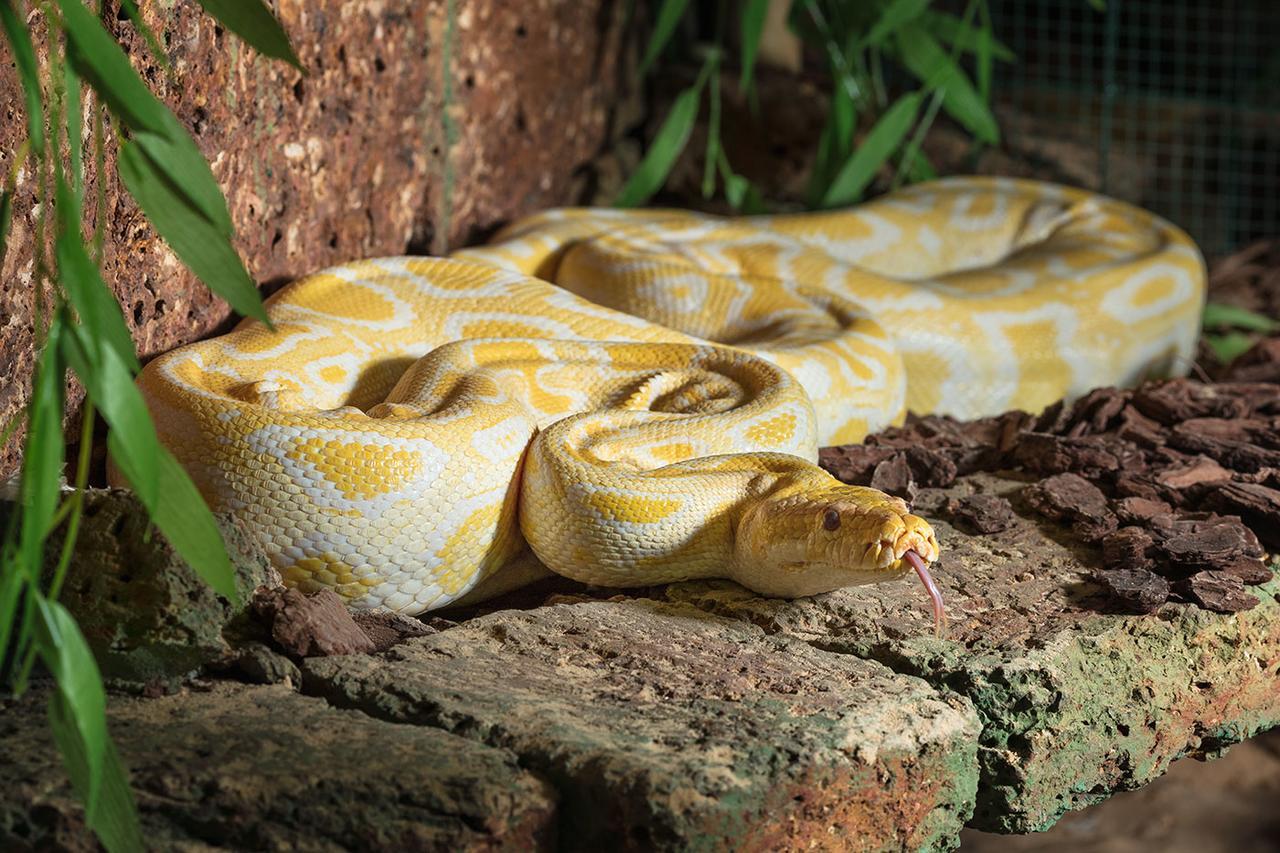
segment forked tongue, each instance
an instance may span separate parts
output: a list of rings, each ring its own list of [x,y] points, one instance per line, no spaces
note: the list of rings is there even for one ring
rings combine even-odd
[[[946,623],[946,615],[942,596],[929,571],[927,562],[914,550],[907,550],[902,557],[913,567],[925,587],[932,602],[933,615],[935,624],[935,633],[940,635]]]

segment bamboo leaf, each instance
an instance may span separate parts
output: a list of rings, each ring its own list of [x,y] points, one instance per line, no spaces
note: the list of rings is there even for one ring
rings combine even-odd
[[[929,10],[922,15],[919,23],[935,37],[952,45],[963,51],[977,54],[982,47],[981,42],[985,39],[988,43],[992,58],[1004,62],[1013,62],[1017,57],[1010,48],[995,38],[989,26],[985,25],[978,27],[966,26],[962,19],[952,14]]]
[[[931,4],[932,0],[891,0],[869,31],[860,41],[857,49],[862,50],[869,46],[882,46],[888,37],[907,24],[917,19]]]
[[[115,462],[149,512],[154,512],[159,501],[158,478],[159,457],[161,448],[149,412],[128,368],[112,346],[96,347],[84,326],[68,325],[62,349],[67,361],[88,390],[111,429],[108,439],[109,449]]]
[[[108,851],[140,851],[145,849],[135,803],[128,782],[128,778],[112,740],[108,737],[104,740],[99,793],[93,811],[86,810],[86,821]],[[48,711],[51,728],[75,789],[82,800],[87,801],[89,776],[86,748],[73,715],[74,711],[60,694],[55,692],[51,697]]]
[[[288,62],[300,71],[305,71],[296,56],[282,27],[262,0],[199,0],[201,6],[212,16],[262,54]]]
[[[645,75],[669,41],[688,6],[689,0],[663,0],[658,12],[653,31],[648,42],[639,70],[641,75]]]
[[[26,102],[28,133],[33,149],[38,153],[44,153],[44,117],[39,76],[32,42],[24,22],[20,20],[10,0],[0,0],[0,24],[3,28],[17,67]]]
[[[998,126],[986,103],[982,100],[967,77],[928,32],[918,25],[908,25],[901,28],[896,37],[902,60],[907,67],[924,85],[927,90],[940,89],[944,92],[942,108],[979,139],[994,145],[1000,140]]]
[[[26,625],[19,625],[19,605],[22,600],[22,592],[29,587],[28,573],[21,563],[21,557],[11,541],[0,542],[0,659],[18,660],[17,650],[25,645]]]
[[[43,544],[58,504],[65,450],[62,428],[64,409],[64,391],[66,367],[61,354],[65,330],[60,314],[55,316],[46,334],[36,367],[29,406],[28,429],[23,456],[21,487],[23,509],[21,523],[20,550],[23,564],[32,583],[38,578],[43,556]]]
[[[145,148],[173,184],[188,198],[188,202],[225,236],[231,236],[233,230],[226,203],[207,163],[185,130],[168,109],[152,95],[116,42],[79,0],[59,0],[70,45],[70,57],[77,71],[102,97],[109,107],[135,135],[137,143]]]
[[[211,223],[169,179],[167,174],[160,169],[140,138],[120,146],[118,170],[123,182],[160,234],[183,262],[213,291],[224,298],[239,312],[269,324],[259,293],[228,238],[228,234]]]
[[[118,303],[103,280],[97,267],[90,258],[82,242],[78,202],[59,175],[55,192],[59,229],[55,242],[59,279],[88,334],[86,342],[96,349],[100,346],[111,346],[131,373],[140,369],[133,342]],[[90,355],[96,360],[96,352]]]
[[[898,148],[910,130],[916,118],[922,98],[920,91],[902,95],[877,121],[865,138],[841,168],[822,199],[823,208],[850,204],[858,200],[876,173]]]
[[[978,95],[983,103],[990,104],[991,85],[992,81],[994,52],[994,39],[989,20],[985,20],[983,24],[977,31],[977,44],[974,52],[977,77]]]
[[[221,533],[207,505],[187,473],[167,449],[163,449],[159,461],[160,488],[164,498],[152,512],[152,520],[186,562],[216,591],[234,603],[240,601],[235,584],[235,572],[229,560]]]
[[[807,190],[807,197],[811,207],[818,206],[830,186],[835,172],[849,157],[853,140],[853,133],[857,118],[856,105],[845,87],[837,85],[833,87],[825,124],[820,136]]]
[[[1203,325],[1210,328],[1224,327],[1263,332],[1280,331],[1280,322],[1259,313],[1235,306],[1216,302],[1207,302],[1203,311]]]
[[[770,0],[746,0],[741,16],[741,67],[739,88],[745,93],[749,91],[753,83],[755,66],[760,43],[767,17]]]
[[[693,129],[700,101],[701,85],[700,81],[680,93],[675,100],[669,113],[641,162],[625,186],[615,205],[621,207],[633,207],[646,201],[661,188],[680,154],[687,144]]]
[[[151,93],[135,71],[120,47],[81,0],[57,0],[70,46],[69,55],[78,72],[102,97],[112,111],[133,131],[149,130],[155,133],[163,133],[169,130],[168,111]]]
[[[12,219],[12,204],[13,194],[6,190],[0,190],[0,266],[2,268],[7,249],[7,239]]]
[[[36,650],[55,681],[62,712],[56,722],[64,724],[63,735],[74,734],[83,748],[76,760],[68,761],[68,770],[78,775],[88,814],[93,815],[98,807],[102,787],[107,735],[105,717],[105,695],[97,665],[73,617],[58,603],[37,595],[35,632]]]
[[[1258,339],[1257,335],[1239,331],[1231,331],[1224,334],[1214,335],[1204,335],[1204,341],[1221,364],[1229,364],[1256,344]]]
[[[83,193],[83,124],[81,90],[83,86],[70,61],[62,64],[64,75],[65,101],[65,121],[70,162],[72,186],[75,196],[77,212],[79,210]]]

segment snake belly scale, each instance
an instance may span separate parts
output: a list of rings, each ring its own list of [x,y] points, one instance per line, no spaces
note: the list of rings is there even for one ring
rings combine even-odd
[[[636,586],[699,577],[729,577],[764,595],[799,596],[900,576],[914,567],[924,580],[939,551],[932,529],[896,498],[836,481],[815,465],[818,445],[852,442],[915,411],[974,417],[1016,408],[1034,410],[1092,387],[1183,371],[1193,350],[1205,285],[1203,261],[1186,234],[1147,212],[1085,191],[1026,181],[959,177],[911,187],[848,211],[724,219],[681,211],[555,210],[521,220],[486,245],[442,259],[399,257],[354,262],[310,275],[281,290],[267,304],[274,329],[246,320],[227,335],[181,348],[152,361],[138,379],[163,441],[183,463],[213,508],[234,513],[261,542],[289,585],[333,588],[356,607],[387,607],[411,614],[446,605],[506,571],[527,544],[545,567],[578,580],[608,586]]]

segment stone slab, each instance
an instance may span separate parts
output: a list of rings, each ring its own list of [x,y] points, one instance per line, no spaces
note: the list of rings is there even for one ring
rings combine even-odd
[[[756,598],[734,584],[717,582],[674,585],[658,595],[763,627],[770,634],[803,640],[818,648],[872,659],[971,699],[982,720],[979,754],[981,776],[972,826],[990,831],[1024,832],[1048,828],[1064,813],[1145,783],[1163,774],[1173,760],[1185,755],[1211,755],[1280,721],[1280,582],[1250,588],[1263,600],[1259,606],[1236,615],[1213,614],[1188,604],[1168,604],[1146,617],[1119,614],[1089,578],[1101,562],[1101,552],[1076,540],[1069,530],[1032,517],[1018,497],[1023,481],[984,474],[963,479],[952,490],[922,490],[916,506],[935,523],[943,555],[934,575],[946,598],[951,621],[944,637],[934,637],[926,598],[913,578],[791,602]],[[1009,496],[1020,515],[1009,530],[984,536],[966,536],[931,512],[949,499],[980,492]]]
[[[470,739],[516,752],[522,765],[550,780],[560,793],[559,842],[566,849],[929,849],[951,847],[970,810],[976,778],[976,720],[967,699],[941,695],[923,682],[848,655],[828,653],[739,621],[714,617],[690,606],[637,600],[567,604],[490,614],[377,655],[309,659],[303,665],[303,691],[390,721],[440,727]]]
[[[519,766],[513,754],[435,729],[392,724],[278,687],[251,687],[218,681],[209,690],[145,700],[114,696],[109,703],[109,726],[131,778],[149,850],[522,850],[553,848],[557,802],[551,785]],[[83,822],[83,810],[73,795],[48,729],[43,690],[0,705],[0,743],[4,743],[4,760],[0,762],[0,850],[99,850]]]

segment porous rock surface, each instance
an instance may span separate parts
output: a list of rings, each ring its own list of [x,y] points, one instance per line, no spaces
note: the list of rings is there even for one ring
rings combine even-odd
[[[151,524],[144,508],[131,491],[120,489],[90,489],[85,492],[81,524],[58,599],[75,617],[105,678],[138,684],[170,682],[234,655],[232,646],[254,590],[279,586],[280,578],[259,546],[230,515],[216,515],[234,572],[239,601],[233,603],[214,591],[176,552]],[[66,524],[53,531],[45,552],[45,578],[51,580],[61,554]],[[0,524],[9,517],[14,505],[0,500]]]
[[[382,656],[316,657],[304,663],[304,690],[385,720],[434,726],[517,753],[523,766],[550,779],[560,793],[559,840],[568,849],[837,849],[915,849],[947,846],[967,815],[976,777],[973,751],[976,722],[968,702],[853,656],[823,654],[806,644],[766,635],[758,627],[709,615],[691,606],[634,600],[556,605],[525,613],[500,612],[398,647]]]
[[[613,117],[633,96],[634,41],[624,26],[625,4],[612,0],[437,0],[392,4],[377,0],[277,0],[271,3],[308,75],[252,51],[208,16],[194,0],[139,2],[144,19],[166,50],[171,72],[159,66],[115,0],[103,17],[149,85],[190,131],[226,196],[248,272],[268,289],[336,262],[377,255],[438,253],[483,237],[509,219],[544,208],[583,201],[590,187],[588,162],[617,130]],[[184,270],[115,179],[105,183],[105,278],[120,300],[141,356],[146,358],[207,335],[227,323],[230,310]],[[37,187],[33,168],[19,169],[9,249],[0,268],[0,420],[1,425],[26,403],[32,365],[33,251]],[[0,62],[0,175],[8,176],[26,129],[22,92],[13,64]],[[21,433],[0,449],[0,481],[16,470]],[[30,18],[41,63],[46,45],[38,10]],[[90,167],[85,197],[94,199],[98,178]]]
[[[109,707],[109,727],[131,780],[149,850],[544,850],[554,841],[556,796],[550,784],[519,766],[514,754],[433,728],[395,725],[278,687],[249,687],[222,681],[156,699],[113,697]],[[57,759],[44,712],[45,690],[36,690],[19,700],[0,703],[0,738],[6,758],[0,762],[0,850],[99,850],[83,823],[83,812]]]
[[[801,639],[823,650],[871,659],[971,699],[982,721],[978,755],[981,774],[972,826],[990,831],[1025,832],[1047,828],[1064,813],[1153,780],[1181,756],[1213,756],[1226,747],[1280,723],[1280,580],[1250,588],[1261,601],[1252,609],[1225,617],[1191,604],[1166,604],[1153,614],[1126,615],[1093,579],[1101,558],[1074,530],[1036,518],[1020,494],[1026,483],[1015,475],[975,474],[946,489],[921,489],[915,506],[932,520],[943,555],[933,574],[946,599],[950,622],[941,638],[929,631],[928,600],[912,581],[845,590],[795,602],[760,599],[727,582],[703,582],[669,586],[664,597],[761,626],[772,635]],[[938,510],[973,493],[1004,497],[1020,514],[1006,530],[970,537],[938,517]]]

